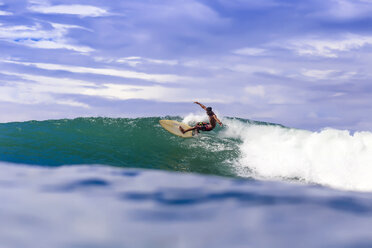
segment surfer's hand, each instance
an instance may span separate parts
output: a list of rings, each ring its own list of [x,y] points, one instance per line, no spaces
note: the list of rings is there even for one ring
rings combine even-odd
[[[198,104],[200,103],[196,101],[193,103]]]

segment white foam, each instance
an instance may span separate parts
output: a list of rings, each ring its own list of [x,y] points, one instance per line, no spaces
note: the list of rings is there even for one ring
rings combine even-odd
[[[372,191],[372,132],[357,132],[352,135],[347,131],[331,129],[327,129],[317,132],[286,128],[278,126],[268,126],[248,124],[238,120],[223,120],[227,125],[225,130],[221,133],[226,137],[239,138],[244,142],[240,145],[241,157],[237,166],[238,173],[242,176],[253,176],[261,178],[276,179],[298,179],[302,181],[330,186],[336,188],[349,190]]]
[[[198,113],[191,113],[187,115],[183,118],[182,122],[187,124],[190,125],[194,125],[198,122],[204,122],[209,121],[207,116],[206,113],[200,112]]]

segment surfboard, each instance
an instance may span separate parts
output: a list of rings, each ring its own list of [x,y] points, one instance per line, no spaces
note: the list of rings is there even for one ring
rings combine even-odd
[[[159,122],[162,127],[169,132],[175,135],[179,136],[183,138],[189,138],[193,137],[193,131],[190,131],[183,134],[179,129],[179,125],[180,126],[184,129],[192,128],[190,126],[184,123],[179,122],[174,120],[160,120]]]

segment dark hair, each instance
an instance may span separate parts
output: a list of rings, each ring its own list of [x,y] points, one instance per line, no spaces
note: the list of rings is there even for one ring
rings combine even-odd
[[[213,112],[211,107],[207,107],[206,109],[207,113],[209,116],[213,116],[214,114],[214,112]]]

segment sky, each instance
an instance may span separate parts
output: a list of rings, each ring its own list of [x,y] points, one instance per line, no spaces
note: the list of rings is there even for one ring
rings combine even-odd
[[[291,127],[313,130],[319,130],[327,127],[360,131],[372,131],[372,117],[369,113],[372,105],[372,28],[372,0],[196,0],[111,0],[0,0],[0,122],[70,118],[92,116],[127,117],[185,115],[202,111],[193,101],[198,101],[214,108],[219,115],[278,123]]]

